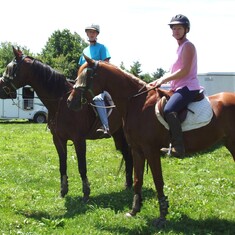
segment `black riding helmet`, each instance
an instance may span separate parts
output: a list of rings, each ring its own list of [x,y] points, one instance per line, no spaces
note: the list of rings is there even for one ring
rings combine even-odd
[[[177,15],[172,17],[172,18],[169,24],[168,25],[172,28],[173,25],[184,25],[185,28],[188,29],[188,33],[190,29],[190,23],[189,19],[185,16],[181,14],[179,14]]]

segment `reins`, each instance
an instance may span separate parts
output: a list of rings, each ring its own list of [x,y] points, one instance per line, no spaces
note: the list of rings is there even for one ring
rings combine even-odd
[[[145,85],[138,91],[138,93],[129,98],[135,98],[146,93],[147,93],[152,90],[156,90],[154,89],[161,87],[158,85],[144,91],[141,91],[147,86]]]

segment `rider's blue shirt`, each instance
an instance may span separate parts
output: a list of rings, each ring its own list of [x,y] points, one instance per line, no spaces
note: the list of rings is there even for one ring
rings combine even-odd
[[[95,44],[91,45],[90,45],[83,50],[83,53],[90,58],[94,59],[95,60],[100,60],[104,61],[106,59],[110,59],[111,57],[108,50],[106,46],[102,44],[96,42]],[[83,55],[82,55],[79,60],[78,64],[81,65],[85,63],[86,61]]]

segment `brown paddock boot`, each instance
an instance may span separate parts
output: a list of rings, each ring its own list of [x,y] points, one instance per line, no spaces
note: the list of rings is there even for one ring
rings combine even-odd
[[[167,114],[165,118],[169,126],[170,135],[172,147],[166,148],[162,148],[161,151],[162,152],[166,154],[171,155],[177,157],[183,157],[185,153],[185,150],[183,141],[183,137],[180,120],[179,121],[178,116],[176,112],[172,112],[172,113]]]

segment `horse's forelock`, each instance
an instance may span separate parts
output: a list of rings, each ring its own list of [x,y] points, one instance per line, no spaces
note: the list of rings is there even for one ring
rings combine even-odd
[[[87,68],[83,68],[85,69],[81,70],[79,75],[78,75],[76,84],[80,87],[86,87],[87,83],[87,75],[88,77],[87,72]]]
[[[88,63],[87,62],[85,63],[79,67],[77,74],[78,75],[83,72],[83,71],[87,66],[88,68]]]

